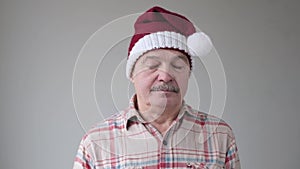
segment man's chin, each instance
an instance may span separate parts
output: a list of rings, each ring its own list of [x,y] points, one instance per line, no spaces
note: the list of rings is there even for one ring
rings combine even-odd
[[[151,104],[154,105],[161,107],[167,107],[165,106],[175,105],[179,103],[181,99],[180,98],[180,94],[174,92],[170,92],[160,91],[158,92],[153,92],[151,96]]]

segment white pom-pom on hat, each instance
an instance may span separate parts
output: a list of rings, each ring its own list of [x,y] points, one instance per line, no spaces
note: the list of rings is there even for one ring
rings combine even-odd
[[[189,49],[189,53],[193,55],[192,56],[200,57],[200,58],[205,56],[209,54],[211,51],[213,47],[213,46],[212,42],[208,35],[207,35],[203,32],[196,32],[189,36],[188,35],[187,41],[187,45]]]

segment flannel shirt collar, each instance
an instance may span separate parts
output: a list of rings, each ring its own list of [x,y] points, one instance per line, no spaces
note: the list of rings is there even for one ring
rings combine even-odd
[[[138,111],[135,106],[137,100],[136,95],[135,93],[131,98],[130,100],[129,107],[128,111],[126,112],[125,113],[124,119],[125,125],[126,130],[128,130],[129,126],[133,124],[139,123],[143,123],[145,124],[150,122],[147,122],[143,119]],[[175,126],[180,126],[181,123],[183,118],[184,114],[190,111],[191,107],[187,105],[186,106],[185,101],[183,101],[182,106],[179,113],[177,117],[174,121],[174,122],[178,124]]]

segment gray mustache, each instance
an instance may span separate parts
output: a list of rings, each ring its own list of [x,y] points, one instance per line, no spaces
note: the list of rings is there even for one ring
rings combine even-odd
[[[163,84],[161,85],[160,85],[152,87],[150,91],[165,91],[178,93],[179,92],[179,88],[169,84]]]

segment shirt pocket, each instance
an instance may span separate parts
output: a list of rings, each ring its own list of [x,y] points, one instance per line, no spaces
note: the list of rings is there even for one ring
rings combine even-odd
[[[221,169],[224,167],[218,164],[212,163],[196,162],[188,162],[187,164],[187,168],[196,169]]]

